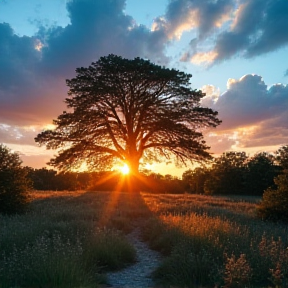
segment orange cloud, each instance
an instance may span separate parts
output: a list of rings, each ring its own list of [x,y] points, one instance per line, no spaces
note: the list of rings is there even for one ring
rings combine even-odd
[[[194,64],[201,65],[199,64],[205,63],[209,64],[213,62],[218,55],[217,52],[213,51],[208,51],[210,52],[200,52],[191,57],[191,62]]]

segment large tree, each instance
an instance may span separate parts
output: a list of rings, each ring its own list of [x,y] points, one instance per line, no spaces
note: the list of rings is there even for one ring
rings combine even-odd
[[[99,59],[87,68],[76,68],[76,77],[66,81],[70,91],[65,101],[69,109],[68,113],[64,111],[54,122],[57,127],[53,130],[45,130],[34,139],[41,145],[45,144],[48,149],[54,149],[61,148],[57,156],[50,160],[50,164],[63,170],[77,168],[84,160],[88,166],[94,170],[113,166],[117,160],[124,162],[129,166],[131,171],[137,174],[140,160],[147,161],[161,161],[165,159],[175,160],[176,164],[184,164],[188,161],[199,161],[207,159],[210,155],[200,130],[205,127],[215,127],[221,122],[217,117],[217,112],[200,106],[200,101],[204,94],[199,90],[192,90],[189,82],[192,75],[174,69],[170,69],[156,65],[147,60],[137,58],[130,60],[114,55],[110,55]]]

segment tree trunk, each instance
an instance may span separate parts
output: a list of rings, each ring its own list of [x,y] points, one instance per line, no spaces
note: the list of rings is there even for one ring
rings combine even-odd
[[[140,192],[139,183],[140,179],[139,174],[139,160],[135,159],[131,160],[127,163],[127,164],[130,170],[128,180],[129,181],[128,185],[130,192]]]

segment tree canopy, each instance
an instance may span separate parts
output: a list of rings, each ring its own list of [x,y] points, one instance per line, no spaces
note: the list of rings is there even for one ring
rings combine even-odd
[[[49,164],[64,170],[78,167],[85,161],[88,167],[94,170],[112,167],[117,160],[126,163],[132,172],[137,173],[139,167],[140,159],[151,162],[165,159],[172,160],[177,164],[185,164],[189,161],[201,161],[210,157],[201,129],[205,127],[216,127],[221,122],[217,117],[217,112],[201,106],[200,101],[204,94],[199,90],[193,90],[189,82],[192,75],[173,69],[169,69],[152,63],[148,60],[137,58],[130,60],[114,55],[108,55],[91,64],[88,68],[76,68],[76,77],[66,81],[69,88],[68,95],[65,101],[70,111],[64,111],[54,122],[56,129],[43,131],[34,140],[41,145],[45,145],[49,149],[59,149],[58,155],[51,159]]]
[[[29,201],[27,192],[31,189],[31,183],[26,176],[26,171],[21,166],[22,161],[20,159],[18,154],[13,152],[4,145],[0,143],[0,213],[7,214],[19,213],[24,212],[27,207]]]

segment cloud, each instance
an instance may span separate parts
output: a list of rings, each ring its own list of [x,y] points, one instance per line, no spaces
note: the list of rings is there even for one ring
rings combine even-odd
[[[288,106],[288,85],[279,84],[275,84],[270,87],[267,86],[261,76],[248,74],[238,79],[228,79],[227,84],[227,90],[220,96],[217,89],[211,85],[205,86],[204,90],[206,94],[202,101],[202,105],[210,107],[219,112],[219,117],[223,122],[216,129],[213,134],[214,140],[208,139],[217,146],[217,141],[222,139],[235,140],[234,143],[230,141],[231,144],[243,147],[263,146],[276,145],[281,145],[288,142],[288,116],[287,112]]]
[[[205,1],[199,0],[174,0],[169,3],[166,14],[163,16],[156,19],[154,25],[154,29],[163,29],[170,39],[174,37],[180,38],[183,32],[186,31],[197,28],[199,40],[200,39],[204,38],[212,32],[215,27],[221,27],[224,22],[229,21],[234,5],[232,0]]]
[[[167,40],[166,36],[160,31],[153,32],[144,26],[137,26],[132,17],[124,14],[125,0],[100,0],[96,1],[90,0],[73,0],[67,2],[67,8],[71,23],[64,27],[57,26],[47,27],[41,27],[37,33],[32,37],[16,35],[8,23],[0,23],[0,123],[18,126],[40,125],[44,123],[51,123],[65,108],[63,101],[67,94],[67,89],[65,79],[73,77],[77,67],[86,66],[100,57],[113,53],[129,58],[133,58],[137,56],[148,58],[163,65],[167,63],[168,59],[164,54],[165,47]]]
[[[162,65],[168,65],[169,59],[164,53],[168,44],[180,38],[184,32],[192,30],[189,46],[181,61],[191,61],[195,64],[206,63],[210,65],[236,56],[253,57],[276,50],[288,44],[288,19],[287,15],[288,5],[287,0],[217,0],[213,1],[193,0],[171,0],[164,15],[155,19],[152,30],[142,25],[137,25],[132,17],[124,13],[125,0],[67,0],[67,11],[71,22],[66,26],[42,26],[32,37],[16,35],[8,23],[0,23],[0,123],[5,123],[0,128],[0,142],[10,143],[14,145],[22,143],[33,147],[33,139],[44,124],[50,123],[66,108],[63,101],[67,94],[65,79],[74,77],[76,67],[87,66],[100,57],[113,53],[128,58],[140,57],[147,58]],[[203,91],[208,94],[201,103],[218,111],[223,123],[208,137],[213,149],[218,151],[241,145],[249,147],[266,143],[274,145],[287,140],[287,124],[288,90],[287,85],[275,84],[268,88],[261,76],[248,74],[239,79],[228,79],[227,90],[221,96],[219,90],[210,85],[203,87]],[[31,125],[35,126],[37,131],[32,131]],[[288,69],[284,75],[288,76]]]
[[[93,61],[97,60],[101,56],[113,53],[129,58],[149,56],[151,60],[164,62],[168,60],[164,55],[163,51],[165,47],[165,38],[161,39],[160,33],[153,33],[144,26],[137,26],[133,18],[123,13],[125,2],[124,0],[114,0],[108,1],[102,0],[98,1],[86,0],[75,0],[67,3],[67,7],[71,23],[64,28],[60,27],[56,27],[46,31],[41,31],[42,36],[44,33],[46,45],[42,50],[43,58],[41,62],[43,69],[48,69],[54,73],[67,76],[72,75],[76,67],[89,65]]]
[[[36,146],[34,139],[35,136],[46,128],[45,126],[12,126],[5,124],[0,124],[0,136],[1,142],[5,143],[27,145],[32,145]]]
[[[217,38],[214,50],[219,56],[214,60],[219,61],[241,54],[242,53],[244,57],[251,58],[266,53],[274,51],[288,44],[288,35],[286,27],[288,27],[288,19],[286,11],[288,11],[288,2],[285,0],[280,0],[276,1],[272,0],[267,1],[255,0],[254,1],[246,0],[240,6],[236,13],[236,17],[231,29],[220,34]]]
[[[171,34],[180,34],[185,30],[189,30],[193,29],[198,33],[196,49],[189,47],[182,57],[181,61],[191,61],[196,64],[199,64],[207,62],[207,57],[202,57],[208,55],[216,55],[213,58],[209,57],[208,62],[212,64],[220,62],[230,58],[238,56],[248,58],[256,57],[260,55],[274,51],[288,45],[288,32],[287,34],[288,20],[287,14],[288,8],[288,4],[287,0],[266,0],[268,1],[256,0],[224,1],[203,1],[175,0],[168,6],[168,10],[161,25]],[[194,23],[189,16],[193,12]],[[174,6],[178,8],[173,10]]]

